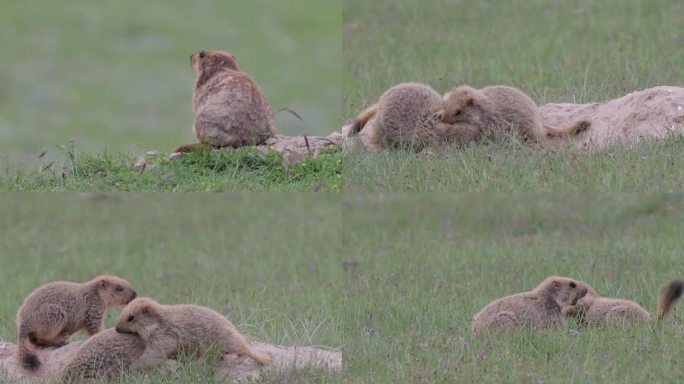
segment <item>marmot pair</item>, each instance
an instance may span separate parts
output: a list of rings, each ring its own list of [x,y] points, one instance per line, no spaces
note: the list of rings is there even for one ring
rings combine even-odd
[[[18,339],[16,353],[19,365],[34,372],[41,364],[33,348],[50,346],[57,347],[64,345],[69,337],[80,330],[85,330],[91,337],[87,339],[67,364],[62,374],[64,380],[85,379],[116,376],[123,370],[151,367],[166,363],[182,351],[187,351],[195,355],[201,355],[206,348],[216,347],[220,353],[235,353],[239,357],[247,356],[262,364],[269,364],[273,361],[271,355],[252,350],[247,340],[229,320],[211,309],[194,305],[161,305],[148,298],[139,298],[129,282],[119,277],[103,275],[85,283],[55,282],[41,286],[26,297],[17,314]],[[118,318],[116,327],[102,332],[104,313],[109,307],[128,304]]]
[[[358,133],[372,117],[376,117],[369,136],[372,147],[410,147],[415,149],[442,144],[448,144],[460,146],[479,137],[493,138],[500,134],[509,135],[517,132],[526,139],[537,143],[551,137],[558,137],[577,134],[590,127],[590,121],[580,121],[563,128],[552,128],[543,125],[537,106],[531,98],[516,88],[505,86],[492,86],[477,90],[468,86],[455,87],[443,98],[427,85],[416,83],[403,83],[390,88],[382,95],[378,103],[368,108],[354,119],[351,132]]]
[[[564,324],[566,316],[578,317],[585,323],[611,323],[623,320],[636,320],[649,321],[663,318],[673,311],[684,290],[684,280],[676,280],[661,289],[658,300],[658,305],[655,315],[651,314],[633,301],[602,297],[588,283],[565,277],[553,276],[547,278],[533,290],[504,297],[491,302],[472,318],[472,331],[475,335],[487,330],[511,330],[526,326],[533,326],[544,328],[557,324]]]
[[[179,353],[187,353],[193,356],[203,356],[207,350],[215,350],[219,356],[228,353],[237,354],[239,360],[247,356],[261,364],[267,365],[272,363],[272,358],[269,354],[253,350],[245,336],[240,333],[232,323],[223,316],[208,308],[195,305],[162,305],[149,298],[138,298],[128,303],[119,316],[114,329],[109,329],[88,339],[67,365],[62,373],[63,380],[75,381],[105,377],[114,378],[123,370],[138,370],[170,364],[168,359],[175,359]]]

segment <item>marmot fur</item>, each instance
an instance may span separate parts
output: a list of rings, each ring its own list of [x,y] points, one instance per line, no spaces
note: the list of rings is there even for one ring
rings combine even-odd
[[[544,328],[557,323],[564,323],[565,320],[561,312],[562,308],[567,305],[573,305],[587,293],[587,288],[583,287],[571,278],[555,276],[547,278],[533,290],[504,297],[491,302],[472,318],[472,332],[476,335],[485,330],[509,330],[518,328],[528,325]]]
[[[191,354],[201,356],[209,348],[216,348],[221,354],[232,353],[237,354],[239,359],[245,356],[249,357],[262,364],[272,364],[272,358],[269,354],[252,350],[245,336],[240,333],[232,323],[220,314],[208,308],[195,305],[162,305],[149,298],[139,298],[134,300],[125,307],[117,320],[115,328],[117,332],[138,334],[145,342],[147,347],[144,360],[151,356],[157,361],[163,358],[173,358],[181,351]]]
[[[684,280],[675,280],[661,288],[658,297],[656,311],[653,315],[633,301],[616,298],[603,297],[596,292],[591,286],[583,282],[578,282],[588,288],[588,293],[574,305],[568,305],[563,308],[563,314],[567,316],[578,317],[583,323],[608,324],[625,320],[648,321],[660,320],[670,314],[675,308],[676,303],[681,297],[684,290]]]
[[[16,320],[18,331],[17,354],[20,365],[31,370],[35,370],[40,366],[40,362],[32,350],[32,346],[62,346],[71,334],[83,329],[91,336],[101,331],[103,324],[104,312],[110,307],[127,304],[136,297],[136,293],[127,280],[115,276],[103,275],[84,283],[79,283],[59,281],[44,285],[35,290],[25,299],[18,312]]]
[[[140,358],[145,350],[145,343],[138,335],[120,333],[111,328],[103,331],[86,340],[76,353],[71,358],[61,373],[62,381],[66,383],[81,382],[88,380],[107,379],[112,380],[131,370],[150,367],[150,365],[144,367],[140,365]],[[157,364],[162,365],[166,360],[159,360]]]
[[[559,137],[569,135],[575,135],[591,127],[589,121],[580,121],[563,128],[552,128],[544,126],[536,103],[527,95],[518,89],[507,86],[491,86],[480,89],[476,89],[465,85],[452,88],[446,99],[443,110],[438,112],[443,123],[468,123],[480,129],[480,135],[491,138],[502,133],[508,135],[518,132],[526,139],[536,142],[540,142],[550,137]]]
[[[273,112],[270,105],[261,90],[251,77],[238,69],[234,55],[228,52],[204,50],[191,55],[191,64],[196,74],[193,98],[193,112],[195,116],[192,130],[199,144],[185,146],[178,148],[173,152],[186,152],[198,146],[227,147],[235,148],[247,145],[256,145],[261,144],[276,134],[276,126]]]
[[[351,130],[352,134],[357,133],[366,125],[371,118],[376,117],[369,136],[370,143],[374,148],[391,147],[409,147],[419,150],[427,146],[433,146],[441,144],[461,144],[470,140],[469,135],[473,137],[477,130],[465,123],[455,124],[462,129],[455,128],[453,124],[440,123],[440,115],[434,114],[442,108],[443,100],[431,87],[420,83],[401,83],[390,88],[381,96],[377,104],[371,106],[356,117],[353,122]]]

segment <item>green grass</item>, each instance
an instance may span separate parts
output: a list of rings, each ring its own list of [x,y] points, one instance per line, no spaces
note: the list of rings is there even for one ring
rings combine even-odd
[[[363,195],[345,197],[343,223],[343,258],[349,266],[346,289],[350,298],[345,309],[351,316],[345,345],[347,369],[345,376],[352,382],[509,383],[598,383],[681,382],[684,370],[678,362],[684,352],[684,316],[681,311],[657,325],[640,324],[579,328],[575,322],[547,330],[525,329],[502,335],[472,336],[469,323],[473,315],[493,299],[533,288],[548,275],[560,274],[588,281],[603,295],[632,299],[653,311],[658,288],[673,278],[683,278],[681,265],[684,227],[684,199],[682,195],[578,194],[458,194],[415,194]]]
[[[202,49],[220,49],[234,52],[241,69],[256,80],[275,110],[287,106],[298,112],[305,121],[301,122],[286,112],[276,113],[278,130],[285,134],[327,134],[338,129],[340,118],[341,76],[340,2],[332,0],[300,0],[284,2],[277,0],[187,2],[174,0],[137,1],[133,0],[106,0],[95,3],[83,0],[48,1],[39,0],[4,3],[0,15],[0,118],[0,157],[7,157],[14,166],[20,166],[45,149],[50,157],[73,138],[80,149],[95,156],[106,150],[110,153],[131,152],[138,154],[150,149],[165,151],[193,141],[191,132],[192,116],[190,107],[194,74],[189,64],[189,54]]]
[[[464,149],[437,149],[427,153],[418,153],[411,151],[383,151],[373,152],[358,150],[345,153],[343,173],[344,189],[348,191],[381,191],[390,192],[413,191],[421,192],[476,191],[526,191],[531,192],[554,191],[592,191],[667,192],[684,190],[684,158],[681,154],[684,137],[676,137],[648,145],[643,145],[634,150],[614,147],[589,155],[573,147],[565,146],[553,151],[536,149],[516,142],[477,146],[470,146]]]
[[[344,0],[343,5],[343,118],[349,121],[367,105],[376,102],[384,90],[399,82],[418,81],[430,84],[439,92],[445,92],[456,84],[466,83],[478,87],[494,84],[514,85],[531,95],[538,103],[561,102],[587,103],[620,97],[630,92],[658,85],[684,86],[681,17],[684,7],[678,0],[637,1],[627,0],[602,1],[582,0],[567,2],[544,0],[483,1],[449,0],[412,1],[408,0]],[[512,149],[505,145],[492,148],[485,146],[439,155],[432,161],[400,152],[377,154],[353,151],[345,161],[345,189],[356,191],[463,191],[496,189],[505,191],[574,190],[606,191],[643,190],[653,191],[679,189],[684,183],[681,172],[663,171],[674,160],[673,168],[681,168],[680,138],[670,143],[641,145],[632,150],[617,148],[607,151],[614,154],[614,160],[607,161],[605,152],[590,155],[578,150],[563,150],[554,155],[534,154],[526,149]],[[641,171],[634,172],[632,159],[644,155],[650,160],[638,164]],[[482,159],[506,159],[506,164],[493,167]]]
[[[338,148],[323,149],[316,158],[308,156],[304,161],[286,166],[281,153],[270,149],[264,153],[252,147],[245,147],[235,150],[199,150],[169,160],[168,154],[147,156],[148,163],[142,171],[135,167],[137,159],[134,155],[124,153],[91,155],[71,149],[65,150],[64,157],[68,159],[64,167],[50,160],[37,161],[30,167],[4,169],[0,176],[0,191],[44,192],[49,191],[106,191],[153,192],[172,191],[176,192],[193,191],[298,191],[302,192],[321,191],[339,192],[342,184],[342,151]]]
[[[317,345],[341,348],[346,337],[341,328],[345,315],[340,305],[343,286],[342,269],[333,256],[339,249],[341,225],[338,198],[333,195],[283,194],[250,195],[244,194],[217,195],[203,194],[190,196],[138,194],[28,195],[13,194],[0,197],[0,264],[0,339],[12,341],[16,338],[15,315],[24,297],[41,284],[56,280],[84,281],[102,273],[116,274],[128,279],[140,295],[150,296],[163,303],[194,303],[210,307],[224,314],[252,339],[280,345]],[[175,379],[162,375],[129,378],[131,383],[190,382],[211,382],[211,372],[199,361],[180,366],[180,377]],[[269,376],[268,382],[326,382],[334,379],[328,373],[310,370],[303,373],[286,372]],[[112,325],[119,310],[111,310],[106,323]]]

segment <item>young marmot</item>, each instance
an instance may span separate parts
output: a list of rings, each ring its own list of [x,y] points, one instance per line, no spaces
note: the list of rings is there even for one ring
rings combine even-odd
[[[480,129],[480,135],[491,138],[501,134],[510,134],[518,132],[526,139],[536,142],[540,142],[550,137],[560,137],[568,135],[575,135],[589,128],[591,122],[582,120],[566,127],[558,128],[552,128],[544,126],[537,106],[531,98],[521,91],[515,88],[507,86],[493,86],[477,89],[464,85],[453,88],[447,96],[443,110],[438,112],[442,122],[451,124],[462,123],[467,123]]]
[[[681,297],[684,290],[684,280],[675,280],[660,290],[657,303],[656,311],[653,315],[633,301],[623,299],[604,297],[600,296],[592,287],[583,282],[578,282],[588,288],[587,294],[574,305],[568,305],[564,307],[562,311],[564,315],[579,318],[584,324],[608,324],[618,322],[625,320],[648,321],[653,321],[662,319],[671,313],[675,309],[675,305]]]
[[[538,287],[533,290],[504,297],[491,302],[472,318],[472,332],[476,335],[485,330],[509,330],[531,325],[541,328],[545,328],[557,323],[564,324],[565,320],[561,312],[564,306],[573,305],[587,293],[587,288],[583,287],[571,278],[555,276],[547,277]]]
[[[146,367],[142,365],[140,360],[146,348],[145,343],[137,334],[122,334],[111,328],[103,331],[86,340],[76,353],[71,357],[61,373],[62,382],[67,383],[101,379],[115,379],[123,374],[132,370],[153,367],[148,360]],[[161,366],[167,360],[158,360],[155,365]]]
[[[440,122],[440,115],[434,114],[442,108],[443,100],[431,87],[420,83],[401,83],[390,88],[381,96],[378,103],[368,108],[354,119],[351,130],[352,134],[358,133],[368,122],[371,118],[376,117],[369,136],[370,143],[374,148],[391,147],[409,147],[419,150],[427,146],[433,146],[441,144],[454,144],[461,145],[469,141],[477,132],[476,128],[466,123],[450,124]]]
[[[16,320],[18,330],[17,355],[20,365],[31,370],[37,369],[40,365],[39,359],[32,350],[33,346],[62,346],[71,334],[83,329],[91,336],[99,332],[103,326],[103,320],[106,309],[114,306],[127,304],[136,297],[136,293],[128,281],[116,276],[101,275],[85,283],[78,283],[58,281],[41,286],[26,297],[18,312]]]
[[[149,298],[139,298],[134,300],[125,307],[117,320],[115,328],[117,332],[138,334],[145,342],[147,347],[145,355],[141,360],[146,361],[150,359],[157,362],[161,359],[172,358],[181,351],[194,355],[201,356],[210,348],[216,348],[221,354],[232,353],[237,354],[239,359],[247,356],[262,364],[272,364],[272,358],[269,354],[252,350],[245,336],[240,333],[232,323],[220,314],[208,308],[195,305],[162,305]]]
[[[237,67],[235,56],[229,52],[204,50],[191,55],[191,64],[196,74],[193,101],[194,124],[192,128],[198,144],[182,146],[173,152],[187,152],[198,146],[225,147],[237,147],[260,144],[276,134],[276,126],[273,112],[270,105],[253,79]]]

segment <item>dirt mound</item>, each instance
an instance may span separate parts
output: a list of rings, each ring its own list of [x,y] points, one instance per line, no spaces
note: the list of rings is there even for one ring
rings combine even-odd
[[[623,97],[605,102],[584,104],[554,103],[539,106],[544,124],[551,126],[562,126],[574,121],[589,120],[592,125],[588,130],[570,139],[576,147],[594,151],[614,145],[632,146],[641,142],[684,134],[684,87],[660,86],[631,93]],[[349,138],[347,125],[341,131],[347,138],[345,145],[353,145],[359,142],[366,147],[370,147],[363,129],[356,137]],[[553,143],[560,145],[569,139],[560,138],[549,140]],[[367,124],[373,124],[372,120]]]
[[[241,362],[237,362],[237,355],[226,355],[216,368],[216,375],[227,380],[250,381],[260,380],[262,372],[269,370],[278,370],[289,371],[300,369],[322,368],[335,372],[340,371],[342,364],[342,356],[340,352],[310,347],[296,347],[278,346],[264,343],[252,342],[252,346],[255,350],[269,352],[274,358],[274,364],[267,367],[262,367],[250,359],[245,359]],[[36,350],[43,365],[38,373],[28,376],[25,370],[17,366],[14,354],[15,344],[0,341],[0,381],[12,383],[27,382],[49,382],[50,377],[57,375],[65,365],[70,357],[78,350],[82,342],[73,342],[59,348],[44,348]]]

